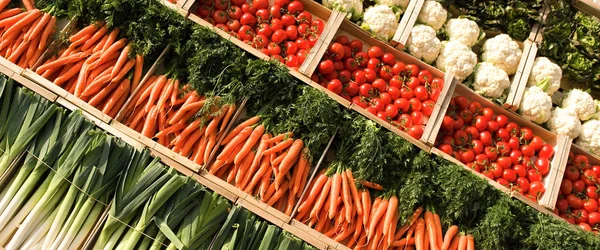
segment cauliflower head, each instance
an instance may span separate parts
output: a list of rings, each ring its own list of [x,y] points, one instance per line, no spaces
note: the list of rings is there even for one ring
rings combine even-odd
[[[571,109],[565,109],[558,107],[552,111],[550,119],[548,120],[546,124],[549,130],[555,133],[560,135],[564,135],[574,139],[578,137],[582,130],[582,126],[580,121],[575,111]]]
[[[406,10],[407,7],[409,3],[409,0],[376,0],[375,2],[378,4],[389,5],[387,6],[394,7],[399,7],[402,11]]]
[[[441,4],[435,1],[428,0],[425,1],[417,18],[418,22],[431,26],[435,31],[439,30],[443,26],[446,21],[447,17],[447,10],[443,8]]]
[[[356,20],[356,19],[360,18],[363,12],[363,0],[323,0],[323,5],[330,9],[339,11],[343,13],[347,13],[346,17],[352,20]]]
[[[436,67],[445,72],[452,72],[459,81],[463,81],[473,72],[474,68],[477,63],[477,55],[468,47],[460,42],[452,41],[448,42],[442,42],[442,47],[439,55],[436,62]]]
[[[576,112],[579,119],[585,121],[591,118],[596,112],[596,103],[593,99],[590,94],[586,92],[579,89],[573,89],[567,93],[564,97],[561,104],[562,108],[568,108],[572,109]]]
[[[480,35],[480,30],[478,25],[474,21],[464,18],[456,18],[448,20],[445,25],[445,32],[448,36],[450,41],[457,41],[471,47],[477,43],[479,39]]]
[[[583,123],[582,127],[582,131],[577,139],[576,144],[593,153],[593,154],[600,155],[600,120],[590,120]]]
[[[481,56],[482,56],[482,61],[492,63],[496,66],[504,70],[508,75],[512,75],[516,73],[521,56],[522,52],[519,46],[509,35],[505,34],[501,34],[489,39],[484,43],[482,48],[483,52]]]
[[[546,94],[542,89],[536,86],[531,86],[526,88],[519,109],[521,115],[524,118],[539,124],[545,123],[549,119],[551,115],[552,103],[551,97]]]
[[[428,63],[433,63],[438,56],[440,52],[441,44],[440,40],[436,37],[436,33],[434,29],[429,26],[425,25],[415,25],[412,30],[407,42],[407,47],[410,54]]]
[[[477,93],[487,97],[496,98],[501,97],[505,89],[510,86],[510,81],[508,75],[501,69],[488,62],[484,62],[478,64],[475,69],[475,76],[473,84],[473,87]]]
[[[366,9],[363,19],[362,28],[370,31],[377,37],[386,41],[389,41],[394,35],[398,27],[398,18],[389,6],[385,5],[375,5],[377,6],[372,6]]]
[[[600,100],[594,100],[594,101],[596,105],[596,112],[592,117],[591,119],[600,119]]]
[[[548,95],[552,96],[560,87],[561,80],[562,76],[562,71],[560,67],[545,57],[539,57],[535,59],[533,67],[530,75],[528,81],[527,86],[537,86],[543,89]]]

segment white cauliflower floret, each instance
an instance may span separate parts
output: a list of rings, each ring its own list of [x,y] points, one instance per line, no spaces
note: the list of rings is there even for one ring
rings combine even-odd
[[[435,31],[439,30],[443,26],[446,21],[447,15],[447,10],[443,8],[441,4],[435,1],[427,0],[429,1],[425,1],[417,18],[418,22],[431,26]]]
[[[596,113],[593,115],[591,119],[600,119],[600,101],[598,100],[594,100],[594,101],[596,105]]]
[[[593,154],[600,155],[600,120],[590,120],[582,124],[582,130],[577,140],[576,144],[593,153]]]
[[[548,95],[552,96],[560,87],[561,80],[562,76],[562,71],[560,67],[545,57],[539,57],[535,59],[533,67],[530,75],[528,81],[527,86],[537,86],[543,89]]]
[[[506,34],[501,34],[487,40],[483,45],[482,61],[487,62],[491,62],[496,66],[504,70],[508,75],[512,75],[516,73],[521,56],[522,52],[518,44],[514,41]]]
[[[323,5],[330,9],[339,11],[346,14],[347,18],[354,20],[360,18],[363,12],[363,0],[323,0]]]
[[[406,45],[408,49],[410,54],[428,63],[432,63],[438,56],[440,51],[441,45],[440,40],[436,37],[436,33],[430,26],[424,25],[415,25],[411,31],[411,35],[409,37]]]
[[[448,20],[445,25],[445,32],[448,36],[450,41],[457,41],[462,43],[467,46],[471,47],[477,43],[479,39],[480,35],[480,30],[478,26],[474,21],[464,18],[456,18]]]
[[[406,9],[409,3],[409,0],[376,0],[375,2],[378,4],[389,5],[387,6],[394,7],[399,7],[403,13]]]
[[[549,130],[555,133],[560,135],[564,135],[574,139],[578,137],[581,132],[581,123],[577,116],[577,114],[574,110],[570,109],[565,109],[558,107],[552,111],[550,118],[546,124]]]
[[[590,119],[596,112],[596,104],[590,94],[579,89],[573,89],[567,93],[564,97],[562,101],[562,108],[570,108],[574,110],[577,114],[578,118],[583,121]]]
[[[551,97],[546,94],[542,89],[536,86],[531,86],[526,88],[519,109],[522,117],[538,124],[545,123],[549,119],[551,115],[552,103]]]
[[[477,56],[470,48],[463,44],[459,42],[453,41],[448,42],[444,41],[439,55],[436,62],[436,67],[445,72],[452,72],[458,80],[462,82],[464,80],[473,72],[474,68],[477,63]]]
[[[369,7],[365,12],[363,19],[362,28],[370,31],[377,37],[386,41],[390,40],[394,35],[398,27],[398,18],[389,6],[385,5],[377,5]]]
[[[490,63],[484,62],[478,64],[475,69],[475,78],[473,83],[473,87],[476,92],[482,95],[487,97],[496,98],[501,97],[505,89],[510,86],[510,81],[508,75],[501,69],[497,67]]]

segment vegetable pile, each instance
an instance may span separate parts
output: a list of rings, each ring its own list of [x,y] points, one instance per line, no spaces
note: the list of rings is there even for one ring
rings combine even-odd
[[[407,132],[414,138],[418,139],[422,136],[423,128],[431,114],[443,87],[444,79],[433,77],[431,72],[425,69],[420,70],[418,66],[397,61],[394,55],[390,53],[384,53],[380,47],[376,46],[365,48],[360,40],[350,40],[344,36],[337,36],[318,66],[318,72],[313,74],[312,79],[328,89],[384,120],[389,122],[403,131]]]
[[[589,232],[593,232],[597,234],[600,229],[600,211],[598,210],[599,194],[598,188],[600,172],[600,166],[591,164],[587,156],[579,154],[575,154],[571,152],[569,155],[569,159],[560,188],[560,192],[557,200],[555,212],[568,222],[572,224],[576,224],[582,229]]]
[[[558,0],[553,0],[549,2],[550,9],[543,27],[543,41],[539,50],[540,54],[549,58],[556,62],[563,70],[570,80],[595,90],[600,89],[600,49],[600,43],[598,42],[600,31],[600,21],[592,16],[588,15],[576,10],[572,5],[570,1]]]
[[[250,2],[243,0],[202,0],[199,5],[197,11],[198,15],[210,23],[259,50],[263,53],[292,68],[297,68],[303,64],[310,50],[316,43],[325,26],[322,20],[314,18],[312,14],[304,10],[304,6],[300,1],[278,0],[271,7],[268,0],[254,0]]]
[[[443,121],[436,145],[437,148],[459,160],[469,167],[506,187],[523,194],[535,201],[546,191],[541,179],[550,172],[550,161],[554,154],[553,146],[545,143],[541,137],[534,135],[532,130],[527,127],[521,127],[514,122],[510,122],[505,115],[496,115],[492,109],[483,107],[476,101],[470,102],[465,97],[459,96],[453,98]]]
[[[42,9],[37,9],[33,0],[23,0],[22,3],[26,9],[25,11],[20,8],[16,8],[6,9],[12,1],[8,0],[0,1],[0,31],[2,35],[2,43],[0,43],[0,54],[10,61],[23,68],[32,68],[52,41],[52,36],[56,30],[56,24],[58,11],[55,6],[48,4]]]

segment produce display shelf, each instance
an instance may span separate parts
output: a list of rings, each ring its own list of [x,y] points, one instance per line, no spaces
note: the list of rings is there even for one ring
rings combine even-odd
[[[600,4],[594,3],[593,1],[589,0],[573,0],[573,5],[577,8],[584,12],[597,17],[600,18]]]

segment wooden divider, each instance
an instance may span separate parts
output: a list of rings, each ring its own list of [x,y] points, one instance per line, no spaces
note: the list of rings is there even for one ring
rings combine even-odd
[[[593,2],[594,1],[588,0],[573,0],[573,5],[580,10],[596,17],[600,18],[600,5]]]
[[[329,17],[323,32],[319,38],[312,50],[311,48],[310,54],[306,57],[305,61],[299,69],[299,72],[310,78],[317,68],[319,64],[321,59],[324,55],[333,39],[335,37],[335,33],[339,28],[345,16],[344,14],[337,11],[332,11]]]
[[[537,53],[537,43],[528,40],[524,42],[524,46],[522,56],[516,73],[513,77],[507,98],[503,106],[504,108],[516,111],[519,106],[525,91],[529,77],[531,73],[533,66]]]
[[[436,102],[436,104],[432,112],[432,115],[426,125],[421,141],[425,143],[430,146],[434,145],[436,138],[450,103],[455,89],[457,84],[460,84],[458,80],[454,76],[451,72],[445,73],[444,81],[444,85],[440,97],[444,98],[440,101]]]
[[[399,49],[403,49],[406,45],[408,39],[415,24],[419,14],[425,1],[426,0],[411,0],[407,8],[405,13],[404,13],[400,22],[399,27],[395,34],[390,43],[394,46]]]

